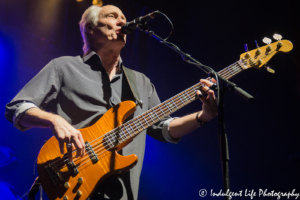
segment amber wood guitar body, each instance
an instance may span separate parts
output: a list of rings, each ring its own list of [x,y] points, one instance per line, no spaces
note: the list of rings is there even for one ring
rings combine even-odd
[[[60,152],[58,142],[55,137],[51,137],[43,146],[40,151],[37,162],[39,176],[43,187],[50,200],[63,199],[80,199],[85,200],[92,194],[95,188],[100,183],[108,176],[128,170],[136,164],[138,159],[136,155],[122,156],[117,153],[117,148],[107,151],[100,156],[98,162],[94,164],[90,162],[82,167],[78,168],[79,173],[75,175],[72,173],[61,173],[64,180],[59,182],[59,184],[54,185],[46,168],[51,163],[57,163],[63,156]],[[84,141],[92,141],[102,136],[106,133],[117,127],[124,122],[125,119],[135,111],[135,103],[131,101],[125,101],[112,108],[103,115],[99,121],[90,127],[87,128],[79,129],[81,131]],[[118,149],[123,148],[128,142],[125,144],[119,145]],[[105,141],[105,137],[103,137],[101,142],[103,147]],[[84,161],[80,161],[81,164],[90,160],[86,155],[87,159]],[[82,178],[83,182],[81,184],[78,182],[78,178]],[[78,193],[78,191],[82,192],[81,197]],[[64,184],[68,185],[66,189]],[[77,165],[78,163],[73,160]]]

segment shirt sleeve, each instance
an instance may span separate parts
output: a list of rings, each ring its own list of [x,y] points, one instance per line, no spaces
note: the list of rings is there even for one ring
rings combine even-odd
[[[23,113],[24,113],[30,108],[34,107],[38,107],[41,109],[48,111],[50,110],[49,108],[54,102],[60,87],[60,83],[58,74],[55,63],[55,60],[53,60],[48,64],[32,79],[25,85],[13,99],[11,102],[6,105],[5,118],[6,116],[7,120],[13,123],[15,127],[23,131],[27,129],[19,125],[19,120]]]
[[[168,116],[164,118],[159,122],[153,125],[147,130],[147,134],[153,137],[154,138],[159,140],[163,142],[167,142],[171,143],[176,144],[180,141],[181,138],[176,138],[176,139],[171,137],[169,131],[169,126],[172,120],[176,119],[169,116]],[[150,109],[160,104],[161,103],[159,98],[156,92],[154,85],[150,83],[148,86],[147,90],[149,91],[148,102],[149,108],[147,109]]]
[[[16,128],[22,131],[28,130],[29,128],[24,127],[19,124],[19,121],[22,115],[29,109],[34,107],[38,107],[32,103],[28,102],[23,102],[25,103],[21,103],[19,107],[15,110],[15,112],[13,116],[13,123]]]

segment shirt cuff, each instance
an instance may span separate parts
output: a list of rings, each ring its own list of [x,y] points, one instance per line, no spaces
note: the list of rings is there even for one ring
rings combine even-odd
[[[167,120],[166,120],[163,125],[162,134],[166,141],[170,143],[177,144],[180,140],[182,138],[172,138],[169,132],[169,125],[171,121],[175,119],[176,118],[171,118]]]
[[[25,102],[21,104],[16,110],[13,117],[13,123],[16,128],[22,131],[28,130],[30,128],[22,127],[20,124],[19,126],[19,121],[22,115],[29,109],[34,107],[38,107],[34,104],[29,102]]]

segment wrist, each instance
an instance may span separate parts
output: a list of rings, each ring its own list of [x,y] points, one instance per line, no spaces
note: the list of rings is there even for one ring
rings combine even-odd
[[[201,118],[203,111],[199,111],[196,115],[196,119],[197,123],[201,126],[205,125],[208,121],[204,120]]]
[[[48,127],[51,128],[57,124],[58,120],[59,122],[61,117],[58,115],[54,115],[56,114],[49,113],[50,116],[49,117],[47,121]]]

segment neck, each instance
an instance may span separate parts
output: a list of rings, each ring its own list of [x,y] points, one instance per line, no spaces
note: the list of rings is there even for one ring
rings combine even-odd
[[[102,64],[105,69],[109,74],[110,75],[114,76],[115,73],[117,68],[118,68],[118,63],[120,59],[120,54],[121,48],[109,48],[101,47],[103,48],[93,49],[90,48],[85,55],[89,54],[93,50],[100,56]]]

